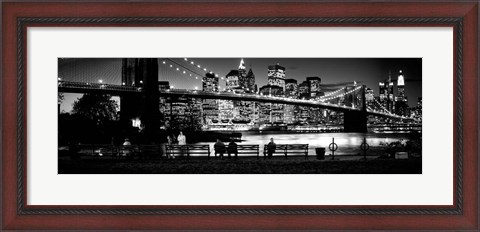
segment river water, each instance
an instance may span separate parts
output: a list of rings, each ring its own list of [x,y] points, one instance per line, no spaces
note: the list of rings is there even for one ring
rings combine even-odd
[[[315,148],[320,147],[326,147],[326,155],[331,153],[328,148],[330,143],[332,143],[332,138],[334,138],[335,142],[338,146],[338,150],[335,151],[335,155],[355,155],[361,152],[360,147],[365,137],[370,147],[378,147],[382,143],[390,143],[396,141],[402,141],[400,140],[408,141],[409,135],[408,133],[292,133],[282,131],[274,132],[268,131],[270,132],[242,132],[242,142],[236,142],[239,144],[260,144],[260,154],[263,155],[263,145],[269,142],[270,138],[274,138],[274,142],[277,144],[309,144],[309,155],[315,155]],[[201,144],[211,144],[211,148],[213,152],[213,143],[198,143]],[[229,141],[222,141],[227,145]]]

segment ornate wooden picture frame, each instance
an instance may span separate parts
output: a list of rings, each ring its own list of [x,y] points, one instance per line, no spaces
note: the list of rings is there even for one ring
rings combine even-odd
[[[310,229],[344,230],[348,229],[373,230],[412,229],[417,230],[443,229],[478,230],[478,47],[478,1],[456,3],[442,2],[399,2],[371,3],[367,2],[347,3],[310,2],[306,3],[282,2],[255,3],[251,2],[241,3],[214,2],[144,3],[114,2],[87,3],[53,2],[49,3],[7,2],[2,3],[3,10],[2,95],[2,229],[13,230],[28,229],[32,230],[55,229],[210,229]],[[364,206],[360,205],[342,206],[167,206],[34,206],[26,205],[27,177],[26,140],[27,136],[26,109],[28,91],[26,87],[26,28],[31,27],[42,27],[46,26],[70,27],[189,26],[213,26],[230,27],[249,26],[260,27],[265,26],[348,27],[411,27],[440,26],[454,28],[454,103],[454,204],[443,206]]]

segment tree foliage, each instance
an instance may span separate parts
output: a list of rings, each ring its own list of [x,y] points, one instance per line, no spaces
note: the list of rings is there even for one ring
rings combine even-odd
[[[64,94],[60,92],[58,92],[58,98],[57,102],[58,104],[62,104],[64,100]]]
[[[110,95],[100,94],[84,94],[82,97],[77,99],[73,104],[73,108],[72,113],[93,121],[98,125],[103,124],[109,121],[114,121],[118,120],[119,116],[117,111],[118,105],[115,100],[112,100]]]

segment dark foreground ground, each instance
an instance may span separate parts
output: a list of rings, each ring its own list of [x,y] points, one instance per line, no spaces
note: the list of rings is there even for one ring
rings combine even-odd
[[[363,160],[361,156],[336,156],[336,161],[327,156],[324,160],[317,160],[313,157],[305,161],[303,157],[290,157],[286,159],[279,157],[270,160],[258,159],[251,157],[243,157],[236,160],[232,159],[209,159],[194,157],[187,159],[178,158],[174,160],[161,159],[151,160],[128,160],[106,159],[71,159],[68,157],[61,157],[59,160],[58,169],[58,174],[422,174],[422,162],[421,158],[412,158],[404,160],[386,159],[381,159],[377,157],[367,157],[367,160]]]

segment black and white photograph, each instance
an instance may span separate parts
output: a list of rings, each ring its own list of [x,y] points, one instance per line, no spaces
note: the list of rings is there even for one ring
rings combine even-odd
[[[238,57],[216,58],[191,57],[155,58],[58,58],[58,174],[422,174],[422,58],[312,58]]]

